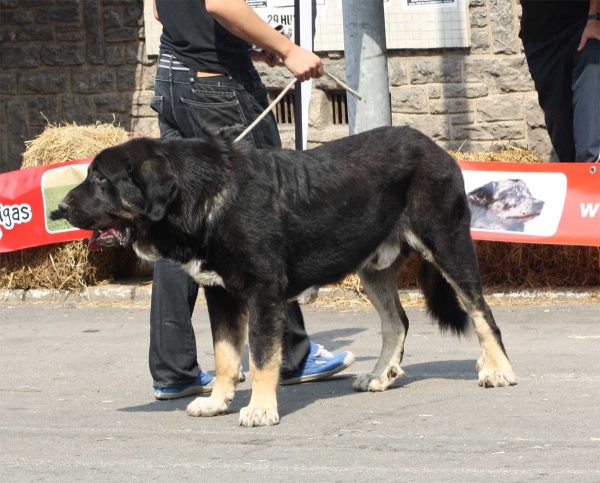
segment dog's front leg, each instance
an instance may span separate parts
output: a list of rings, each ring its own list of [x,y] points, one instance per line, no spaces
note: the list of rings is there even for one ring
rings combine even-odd
[[[279,297],[263,291],[258,296],[253,297],[249,305],[249,331],[250,367],[253,380],[251,400],[248,406],[240,410],[239,424],[246,427],[275,425],[279,423],[276,394],[279,381],[280,366],[282,358],[281,349],[285,308],[285,302]]]
[[[240,366],[248,319],[247,310],[242,304],[230,295],[221,287],[208,287],[204,288],[207,301],[212,332],[215,357],[216,381],[210,398],[200,397],[188,405],[187,412],[192,416],[213,416],[226,413],[229,405],[233,399],[236,385],[239,380]]]

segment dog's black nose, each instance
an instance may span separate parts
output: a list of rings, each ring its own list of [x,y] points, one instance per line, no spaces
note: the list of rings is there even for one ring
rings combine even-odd
[[[63,201],[61,201],[58,205],[59,210],[64,213],[66,213],[68,209],[68,204]]]

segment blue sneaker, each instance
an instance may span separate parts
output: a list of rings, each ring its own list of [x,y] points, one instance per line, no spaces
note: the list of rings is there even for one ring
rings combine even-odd
[[[205,371],[200,370],[198,377],[193,383],[186,385],[168,388],[154,388],[154,395],[157,400],[170,400],[194,395],[210,393],[214,387],[215,381],[215,377],[204,372]]]
[[[329,352],[322,346],[311,341],[310,346],[310,351],[303,367],[293,376],[280,382],[281,385],[289,385],[315,381],[325,379],[351,366],[355,361],[354,355],[349,351],[336,354]]]

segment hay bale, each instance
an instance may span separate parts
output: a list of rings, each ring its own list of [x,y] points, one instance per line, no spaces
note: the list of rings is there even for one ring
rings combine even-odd
[[[506,148],[498,151],[482,152],[474,152],[448,151],[457,161],[481,161],[500,162],[521,163],[530,164],[543,162],[543,160],[537,151],[530,151],[514,146],[508,145]]]
[[[484,241],[475,241],[480,267],[480,271],[485,287],[494,288],[537,288],[541,289],[575,287],[600,287],[600,247],[508,243]]]
[[[109,249],[91,253],[87,248],[87,243],[83,241],[68,242],[0,254],[0,289],[30,289],[37,288],[81,290],[87,286],[106,283],[116,277],[131,275],[135,270],[137,258],[131,249]],[[48,165],[66,161],[93,157],[103,149],[126,141],[129,137],[127,132],[120,127],[109,124],[98,124],[90,126],[78,126],[74,124],[66,124],[62,126],[50,125],[35,140],[27,142],[27,147],[23,157],[22,169],[31,167]]]
[[[95,156],[102,149],[122,143],[129,139],[128,133],[119,126],[108,124],[100,124],[81,126],[69,123],[62,125],[48,125],[43,132],[35,140],[26,142],[26,150],[23,156],[22,169],[53,164],[71,160],[83,159]]]

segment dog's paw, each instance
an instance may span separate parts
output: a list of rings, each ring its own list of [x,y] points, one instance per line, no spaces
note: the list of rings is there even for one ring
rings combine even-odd
[[[513,368],[502,368],[491,366],[486,367],[482,365],[477,368],[481,368],[478,373],[479,385],[486,388],[497,387],[503,387],[516,385],[516,377],[512,369]]]
[[[394,381],[398,377],[405,376],[405,374],[399,365],[391,365],[383,374],[377,375],[370,373],[360,374],[354,382],[354,389],[360,392],[364,392],[368,391],[373,392],[381,392],[386,390]]]
[[[244,427],[267,426],[271,426],[279,424],[279,416],[277,410],[272,408],[264,408],[250,405],[240,410],[239,424]]]
[[[225,401],[213,399],[213,397],[205,398],[198,397],[187,406],[187,412],[190,416],[197,417],[206,417],[215,416],[227,413],[228,404]]]

